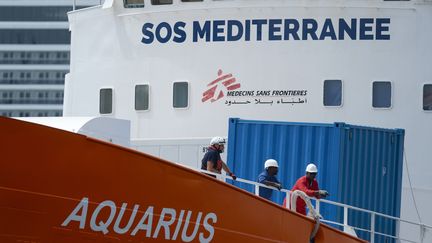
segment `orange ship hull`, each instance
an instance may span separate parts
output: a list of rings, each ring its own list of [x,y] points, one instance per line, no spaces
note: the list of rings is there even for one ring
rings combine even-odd
[[[0,117],[0,147],[1,151],[0,170],[0,242],[167,242],[309,242],[309,238],[314,226],[314,221],[237,188],[194,171],[148,155],[83,136],[43,126]],[[342,242],[347,243],[363,241],[332,228],[321,225],[314,242]]]

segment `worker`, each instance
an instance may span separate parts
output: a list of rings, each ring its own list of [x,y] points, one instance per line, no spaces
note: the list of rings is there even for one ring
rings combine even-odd
[[[277,188],[279,191],[282,187],[281,184],[276,177],[278,170],[279,166],[277,161],[273,159],[269,159],[265,161],[264,166],[264,170],[258,177],[258,182],[263,184]],[[269,188],[261,187],[259,189],[259,196],[269,200],[271,200],[271,198],[273,190]]]
[[[293,192],[297,190],[303,191],[306,195],[310,197],[314,197],[318,199],[327,197],[329,195],[327,191],[319,189],[318,183],[315,177],[317,176],[318,170],[316,164],[311,163],[306,166],[306,175],[298,179],[297,181],[291,190]],[[301,214],[306,215],[306,204],[304,200],[300,198],[297,198],[296,205],[296,211]],[[284,208],[286,205],[286,197],[283,202]]]
[[[226,164],[221,158],[220,154],[224,152],[224,147],[226,142],[224,138],[220,137],[215,137],[210,140],[210,145],[202,160],[202,164],[201,168],[202,170],[206,170],[214,173],[221,174],[221,170],[223,169],[227,174],[233,178],[233,180],[236,180],[236,177],[234,173],[232,173]],[[211,176],[216,178],[216,176],[208,174]]]

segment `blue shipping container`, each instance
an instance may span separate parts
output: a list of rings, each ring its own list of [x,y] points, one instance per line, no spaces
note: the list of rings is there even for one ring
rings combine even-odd
[[[264,169],[264,161],[270,158],[276,159],[279,163],[279,172],[277,176],[282,183],[284,188],[291,189],[297,179],[305,174],[306,165],[312,162],[316,164],[319,171],[317,178],[320,188],[329,191],[330,195],[328,199],[334,201],[398,217],[400,212],[404,133],[404,129],[385,129],[352,125],[343,123],[323,124],[242,120],[237,118],[230,118],[229,123],[228,146],[228,156],[227,160],[236,175],[246,179],[256,181],[257,177]],[[349,210],[349,225],[369,229],[371,225],[370,215],[364,213],[354,212]],[[377,217],[375,223],[376,231],[387,234],[394,235],[397,229],[397,224],[393,221]],[[332,206],[321,207],[321,213],[325,219],[343,222],[343,210]],[[281,205],[284,197],[283,193],[275,191],[271,200]],[[355,231],[361,238],[370,241],[370,234],[360,231]],[[380,236],[375,236],[375,242],[394,242],[388,238]],[[253,193],[255,188],[243,184],[233,183],[238,186]]]

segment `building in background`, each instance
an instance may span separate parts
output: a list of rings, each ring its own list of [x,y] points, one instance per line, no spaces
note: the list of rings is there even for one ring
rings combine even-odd
[[[45,116],[62,116],[64,85],[65,74],[69,72],[70,48],[70,36],[67,13],[72,10],[74,5],[79,8],[101,4],[101,0],[0,0],[0,115],[12,117]]]

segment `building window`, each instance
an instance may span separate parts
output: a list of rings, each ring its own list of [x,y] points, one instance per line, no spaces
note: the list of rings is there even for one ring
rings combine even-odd
[[[373,81],[372,100],[372,106],[375,108],[390,108],[391,106],[392,91],[391,82],[387,81],[375,81],[374,83]]]
[[[154,5],[161,5],[172,4],[173,2],[173,0],[151,0],[151,4]]]
[[[173,107],[176,108],[187,108],[188,106],[188,83],[186,82],[175,82],[173,86]]]
[[[104,89],[100,89],[100,106],[99,108],[100,114],[110,114],[112,113],[113,97],[113,90],[110,88],[106,88]]]
[[[341,106],[342,104],[342,81],[340,80],[325,80],[324,83],[324,87],[323,102],[324,106]]]
[[[127,8],[143,8],[144,6],[144,0],[123,0],[124,3],[124,7]]]
[[[4,22],[11,21],[68,21],[67,16],[67,12],[72,10],[72,6],[10,6],[2,6],[0,9],[0,21],[6,21]]]
[[[139,111],[140,110],[149,110],[149,85],[136,85],[135,88],[135,110]]]
[[[0,44],[70,44],[70,33],[68,29],[0,29]]]
[[[432,84],[425,84],[423,87],[423,110],[427,111],[431,111],[432,109]]]

